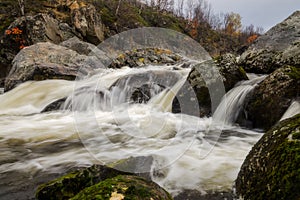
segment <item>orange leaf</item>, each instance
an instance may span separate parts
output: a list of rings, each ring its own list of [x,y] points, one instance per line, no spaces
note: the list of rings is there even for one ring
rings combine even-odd
[[[10,35],[12,33],[11,30],[6,30],[5,33],[6,35]]]

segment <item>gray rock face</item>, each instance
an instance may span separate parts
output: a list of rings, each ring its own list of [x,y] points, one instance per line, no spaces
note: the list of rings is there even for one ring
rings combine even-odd
[[[8,29],[10,29],[16,27],[26,32],[26,36],[28,37],[24,39],[30,44],[34,44],[40,42],[51,42],[57,44],[75,35],[76,34],[72,33],[72,29],[66,24],[62,24],[48,14],[42,13],[41,13],[34,16],[30,16],[22,17],[17,19],[10,25]]]
[[[99,49],[96,46],[90,43],[85,42],[76,37],[73,37],[59,44],[62,46],[66,47],[75,51],[79,54],[84,55],[89,55],[94,53],[92,52],[95,52]]]
[[[286,66],[276,70],[272,73],[254,89],[251,96],[245,106],[245,113],[247,113],[247,118],[252,121],[255,128],[262,128],[266,130],[276,123],[281,117],[289,106],[292,100],[298,97],[300,90],[300,70],[299,66]]]
[[[248,78],[243,68],[238,66],[236,56],[232,55],[234,54],[227,54],[221,55],[215,62],[215,63],[217,67],[220,71],[224,84],[226,92],[233,88],[237,82],[244,80],[248,80]]]
[[[104,40],[104,26],[101,21],[101,18],[99,14],[98,15],[95,8],[93,5],[87,4],[89,5],[85,5],[79,6],[81,5],[75,5],[71,6],[71,16],[72,16],[71,20],[76,30],[85,38],[90,42],[94,44],[97,44]],[[76,7],[73,10],[72,7]],[[73,4],[75,4],[76,0]]]
[[[54,44],[49,42],[44,43],[38,43],[29,47],[25,48],[17,55],[13,61],[13,66],[9,74],[6,79],[5,84],[5,92],[13,88],[18,84],[30,80],[38,80],[55,79],[59,79],[74,80],[78,76],[87,74],[91,71],[96,68],[102,67],[100,61],[96,57],[92,57],[81,55],[72,50]]]
[[[236,184],[236,190],[238,195],[243,199],[255,200],[258,199],[283,199],[298,200],[300,197],[300,176],[299,172],[300,160],[300,115],[296,115],[296,116],[281,122],[263,135],[261,139],[256,143],[246,158],[237,177]]]
[[[251,45],[247,51],[243,53],[238,64],[244,67],[247,72],[262,73],[270,73],[272,72],[284,64],[291,64],[291,65],[300,63],[299,54],[300,30],[300,11],[297,11],[285,20],[269,30],[267,33],[261,36]]]
[[[51,42],[57,44],[69,38],[74,37],[75,33],[69,26],[69,24],[61,23],[48,14],[42,13],[33,16],[29,16],[17,18],[9,27],[7,30],[11,30],[17,27],[22,33],[18,35],[10,34],[6,34],[3,39],[0,45],[1,45],[0,70],[0,78],[5,78],[8,74],[11,68],[11,63],[14,58],[19,51],[21,47],[31,45],[40,42]],[[1,82],[0,80],[0,85],[2,85]]]

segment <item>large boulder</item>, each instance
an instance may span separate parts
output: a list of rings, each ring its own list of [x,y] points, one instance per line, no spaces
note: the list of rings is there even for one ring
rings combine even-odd
[[[284,64],[288,64],[292,65],[300,63],[299,54],[299,43],[300,37],[299,33],[300,29],[300,11],[296,11],[292,15],[282,22],[277,25],[261,36],[250,46],[248,50],[241,55],[239,62],[240,65],[244,67],[247,72],[260,73],[270,73],[280,67]]]
[[[14,58],[13,62],[13,66],[10,72],[5,81],[5,92],[13,88],[20,83],[30,80],[62,79],[69,80],[73,80],[79,75],[86,75],[91,71],[96,68],[102,67],[101,63],[96,57],[81,55],[72,50],[49,42],[44,43],[39,43],[25,48]]]
[[[296,115],[295,117],[283,121],[264,134],[262,138],[257,142],[248,155],[245,160],[238,175],[236,182],[236,190],[241,199],[257,200],[258,199],[283,199],[296,200],[300,199],[300,151],[300,115]]]
[[[48,199],[68,199],[74,196],[82,190],[87,187],[89,187],[100,182],[109,178],[115,177],[119,175],[132,175],[129,173],[123,172],[110,168],[100,165],[93,165],[93,166],[75,171],[44,184],[39,186],[36,193],[36,198],[45,200]]]
[[[119,171],[111,168],[99,165],[95,165],[85,169],[78,170],[42,185],[37,189],[36,196],[37,199],[47,200],[53,199],[57,200],[70,199],[87,199],[85,200],[94,199],[135,199],[140,200],[149,199],[158,200],[162,199],[171,200],[172,198],[168,192],[155,183],[144,179],[133,174]]]
[[[296,99],[300,93],[300,66],[286,66],[276,70],[268,76],[265,80],[258,84],[254,89],[250,97],[246,103],[245,108],[243,113],[247,113],[245,117],[249,120],[253,122],[253,128],[261,128],[266,130],[276,123],[282,116],[291,103],[293,99]]]
[[[172,200],[172,198],[168,192],[155,183],[136,176],[120,175],[113,178],[105,180],[97,184],[87,188],[83,190],[71,199],[74,200],[80,200],[84,199],[89,200],[95,199],[97,196],[97,199],[117,199],[115,200],[121,199],[150,200],[162,200],[160,199],[168,200]]]
[[[186,81],[176,96],[173,102],[172,111],[176,113],[182,112],[191,115],[203,117],[205,116],[209,116],[213,113],[212,106],[212,96],[214,101],[216,100],[219,101],[224,93],[228,91],[234,87],[236,83],[243,80],[247,80],[248,78],[245,72],[242,68],[237,65],[236,58],[233,54],[225,54],[212,61],[205,62],[199,65],[194,66],[188,76]],[[219,102],[214,102],[215,109],[218,103]],[[213,70],[216,69],[217,71]]]
[[[26,46],[28,46],[40,42],[49,42],[57,44],[69,38],[74,37],[75,33],[66,23],[61,23],[50,15],[45,13],[41,13],[36,15],[17,18],[7,29],[3,38],[0,44],[0,78],[5,78],[8,74],[11,68],[11,62],[19,51]]]

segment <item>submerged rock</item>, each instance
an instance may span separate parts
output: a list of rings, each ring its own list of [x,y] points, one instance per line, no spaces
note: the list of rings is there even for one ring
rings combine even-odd
[[[266,133],[263,136],[255,145],[245,160],[238,175],[236,182],[236,192],[244,199],[281,199],[298,200],[300,197],[300,149],[300,115],[293,117],[281,122]]]
[[[74,80],[78,76],[85,75],[94,69],[102,67],[101,63],[96,57],[80,55],[74,51],[64,47],[56,45],[52,43],[47,42],[45,43],[38,43],[29,47],[23,48],[19,54],[14,58],[13,62],[13,66],[9,74],[6,79],[5,84],[5,91],[7,91],[17,86],[16,85],[29,80],[36,80],[57,79]]]
[[[55,101],[46,106],[41,112],[41,113],[46,112],[54,111],[56,110],[60,110],[65,102],[67,98],[65,97],[66,98],[62,98]]]
[[[217,191],[215,192],[210,192],[210,191],[205,194],[202,193],[196,190],[185,190],[173,198],[175,199],[173,200],[231,200],[235,199],[235,197],[233,193],[228,191],[222,192]]]
[[[246,119],[247,119],[253,122],[253,128],[262,128],[266,130],[276,123],[280,119],[291,103],[293,99],[297,98],[300,92],[300,66],[286,66],[276,70],[276,71],[271,74],[254,89],[250,97],[246,103],[244,111],[246,114]]]
[[[247,72],[258,73],[270,73],[285,64],[293,65],[300,64],[299,52],[300,28],[300,11],[296,11],[290,16],[285,20],[272,28],[267,32],[261,36],[251,45],[247,51],[242,54],[239,61],[239,65],[244,67]]]

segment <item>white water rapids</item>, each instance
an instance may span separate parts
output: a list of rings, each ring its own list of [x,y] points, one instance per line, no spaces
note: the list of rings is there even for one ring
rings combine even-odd
[[[203,192],[210,191],[230,191],[242,163],[250,149],[261,138],[261,133],[242,129],[230,124],[224,126],[216,124],[212,118],[202,118],[169,112],[171,107],[174,96],[184,82],[189,69],[171,70],[172,66],[163,66],[148,66],[147,68],[135,69],[124,68],[117,70],[105,70],[85,80],[75,82],[58,80],[51,80],[36,82],[26,82],[9,92],[0,95],[0,173],[2,181],[0,185],[0,198],[19,199],[28,199],[28,196],[14,196],[13,193],[21,193],[26,190],[36,190],[25,186],[30,182],[38,183],[37,177],[63,172],[73,167],[86,166],[96,163],[106,164],[131,157],[150,156],[154,158],[152,168],[152,179],[173,194],[186,189],[195,189]],[[150,92],[152,97],[148,103],[139,104],[133,103],[127,103],[126,85],[131,80],[126,78],[116,87],[111,87],[117,80],[137,74],[152,74],[157,77],[161,74],[167,74],[167,78],[171,77],[170,87],[164,90],[160,89],[154,84]],[[65,110],[40,113],[48,104],[64,97],[68,97],[65,104]],[[231,104],[241,104],[241,99],[230,99]],[[234,114],[236,108],[229,106],[230,112]],[[149,76],[147,80],[151,83],[153,76]],[[160,170],[159,177],[153,172]],[[244,90],[239,89],[238,94],[245,92]],[[228,115],[227,111],[219,115]]]

